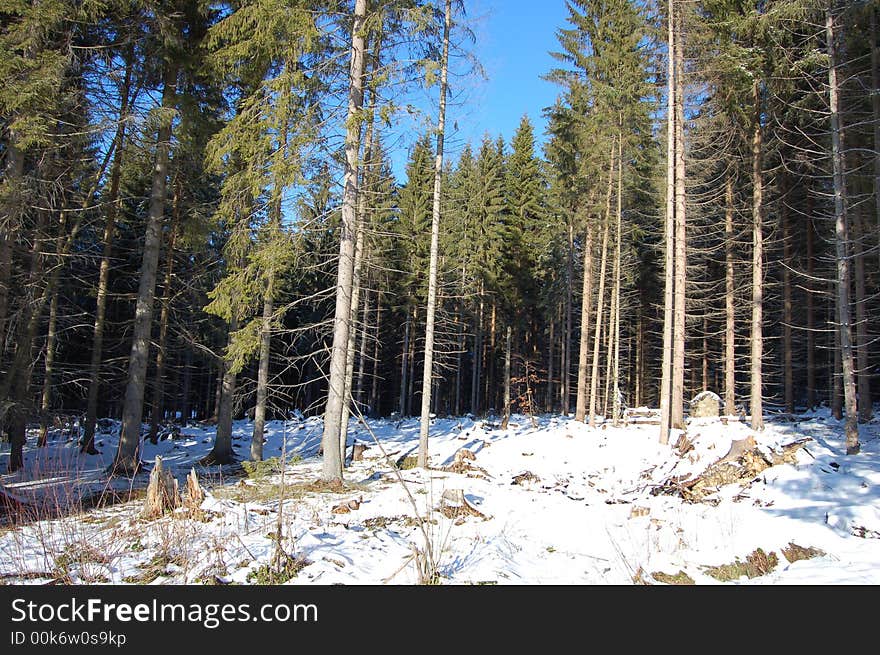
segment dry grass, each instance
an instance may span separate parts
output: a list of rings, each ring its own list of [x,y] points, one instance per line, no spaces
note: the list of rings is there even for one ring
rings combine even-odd
[[[773,552],[766,554],[760,547],[748,555],[744,563],[737,557],[733,563],[704,568],[706,573],[717,580],[725,582],[738,580],[742,577],[753,578],[765,575],[771,572],[778,565],[778,556]]]
[[[658,571],[651,574],[653,578],[659,582],[671,585],[694,585],[695,581],[682,570],[675,574],[669,574],[661,571]]]
[[[812,547],[805,547],[798,545],[793,542],[789,542],[788,546],[781,549],[783,555],[789,563],[793,563],[799,560],[804,560],[824,556],[826,553],[820,549]]]

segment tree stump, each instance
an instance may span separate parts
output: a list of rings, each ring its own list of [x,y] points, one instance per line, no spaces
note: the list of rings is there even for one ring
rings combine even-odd
[[[168,511],[172,511],[180,506],[181,501],[178,491],[178,483],[171,472],[163,467],[161,457],[157,455],[155,464],[150,474],[143,514],[144,518],[149,519],[156,518]]]
[[[183,504],[192,511],[198,510],[205,498],[204,492],[200,486],[197,475],[193,467],[188,477],[187,475]]]
[[[366,444],[358,443],[353,444],[352,461],[362,461],[364,451],[368,448]]]
[[[690,402],[690,418],[718,418],[720,414],[721,399],[718,395],[710,391],[703,391],[693,398]]]

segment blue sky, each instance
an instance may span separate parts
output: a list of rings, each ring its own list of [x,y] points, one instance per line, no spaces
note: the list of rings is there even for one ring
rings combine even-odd
[[[453,92],[447,111],[447,154],[454,161],[466,141],[477,147],[486,131],[495,139],[499,134],[509,143],[523,115],[527,113],[533,125],[539,146],[543,143],[546,123],[542,114],[543,108],[552,105],[561,88],[555,84],[542,80],[541,76],[558,64],[548,53],[558,49],[556,30],[567,25],[567,13],[564,0],[465,0],[467,21],[476,37],[475,43],[468,45],[484,68],[486,79],[452,78]],[[406,145],[400,144],[393,156],[395,174],[401,183],[405,178]]]

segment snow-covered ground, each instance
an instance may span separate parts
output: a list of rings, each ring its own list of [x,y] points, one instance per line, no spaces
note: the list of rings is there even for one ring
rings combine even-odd
[[[697,584],[721,584],[708,567],[745,562],[759,548],[770,561],[755,577],[735,577],[726,584],[880,584],[880,422],[861,426],[862,453],[846,457],[842,425],[824,411],[789,421],[769,421],[765,430],[755,435],[744,422],[703,419],[691,421],[686,434],[695,447],[682,456],[671,446],[659,445],[657,425],[593,428],[564,417],[542,416],[534,428],[528,417],[515,415],[505,431],[492,422],[469,418],[434,419],[430,438],[431,471],[405,467],[397,472],[392,464],[416,450],[419,419],[368,421],[368,428],[352,420],[351,440],[370,445],[363,458],[346,468],[346,489],[333,491],[319,488],[321,419],[309,418],[268,424],[265,457],[277,457],[284,448],[290,459],[283,488],[276,473],[262,475],[196,464],[211,449],[213,427],[186,427],[181,437],[145,445],[143,459],[151,464],[159,454],[181,481],[195,467],[208,494],[197,516],[183,509],[151,522],[140,518],[141,500],[20,525],[0,525],[0,581],[37,584],[53,579],[76,583],[246,583],[262,580],[260,570],[273,562],[280,523],[284,553],[299,560],[289,584],[412,584],[418,582],[415,552],[431,552],[443,584],[650,584],[689,579]],[[57,440],[39,451],[29,439],[24,471],[0,476],[5,491],[27,502],[60,505],[108,487],[104,471],[116,449],[117,426],[97,436],[101,456],[80,455],[74,441]],[[751,436],[767,454],[788,443],[809,438],[790,463],[771,466],[746,483],[725,485],[696,503],[669,492],[669,479],[691,479],[726,454],[732,441]],[[234,448],[243,460],[248,456],[251,423],[235,422]],[[109,483],[118,489],[145,486],[148,473],[131,480],[121,478]],[[467,501],[464,507],[443,500],[458,490]],[[797,560],[788,548],[793,543],[809,556]],[[8,443],[0,457],[0,470],[7,470]],[[474,459],[455,455],[464,448]]]

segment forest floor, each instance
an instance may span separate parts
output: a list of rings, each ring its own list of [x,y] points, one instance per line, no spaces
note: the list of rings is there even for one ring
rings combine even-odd
[[[415,584],[431,562],[440,584],[880,584],[880,421],[861,426],[862,454],[846,457],[842,424],[824,411],[770,421],[759,434],[737,420],[692,419],[680,447],[659,445],[657,425],[594,428],[560,416],[513,416],[506,430],[493,421],[468,417],[434,419],[430,434],[431,470],[408,467],[418,442],[418,419],[353,421],[349,441],[368,445],[362,459],[346,467],[344,487],[331,489],[315,484],[320,472],[321,419],[301,417],[267,424],[265,456],[272,459],[258,467],[202,467],[196,462],[212,448],[213,426],[188,426],[179,437],[145,445],[143,460],[151,465],[159,454],[181,482],[194,467],[208,496],[197,511],[182,508],[152,521],[141,516],[148,473],[108,481],[104,472],[116,449],[119,425],[114,423],[97,436],[99,456],[80,455],[75,441],[59,437],[40,450],[30,436],[23,471],[0,476],[5,492],[39,511],[27,521],[8,514],[0,525],[0,583],[94,583],[211,584],[285,582],[292,584]],[[734,442],[754,436],[752,459],[731,460],[727,476],[710,475]],[[233,427],[234,449],[243,460],[247,458],[252,423],[238,420]],[[95,503],[95,498],[109,489],[136,492],[113,504]],[[287,456],[282,486],[279,461],[282,445]],[[3,444],[0,470],[6,470],[9,444]],[[754,455],[765,463],[754,469]]]

